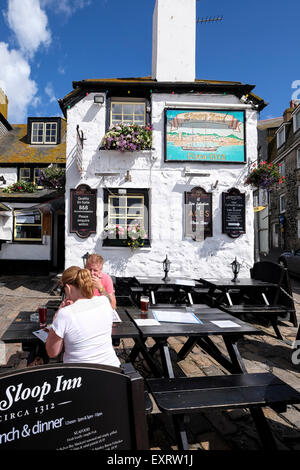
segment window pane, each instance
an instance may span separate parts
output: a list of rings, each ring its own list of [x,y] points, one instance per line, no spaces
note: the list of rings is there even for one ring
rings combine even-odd
[[[122,114],[122,105],[118,103],[112,103],[112,114]]]
[[[112,123],[118,123],[122,121],[122,116],[121,114],[119,115],[112,115]]]
[[[43,123],[32,123],[32,142],[37,143],[42,143],[43,141]]]
[[[18,239],[32,239],[41,240],[41,226],[23,225],[16,225],[16,231],[15,238]]]
[[[123,113],[126,114],[133,114],[134,110],[134,105],[132,104],[124,104],[123,107]]]
[[[25,181],[30,180],[30,169],[26,168],[21,168],[20,171],[20,180]]]
[[[49,142],[54,143],[56,142],[56,136],[57,124],[55,123],[46,123],[45,128],[45,142]]]
[[[144,115],[145,109],[145,105],[143,104],[136,104],[134,109],[134,113],[137,114],[139,114]]]
[[[135,115],[134,119],[135,123],[142,125],[144,124],[144,116]]]

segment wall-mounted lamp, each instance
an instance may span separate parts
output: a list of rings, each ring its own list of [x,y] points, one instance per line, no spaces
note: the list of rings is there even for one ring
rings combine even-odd
[[[82,256],[84,267],[84,268],[86,267],[86,263],[89,256],[89,252],[87,252]]]
[[[131,182],[132,180],[132,178],[129,170],[127,170],[125,177],[125,181],[127,182]]]
[[[102,95],[94,95],[94,103],[99,104],[103,104],[104,102],[104,96]]]

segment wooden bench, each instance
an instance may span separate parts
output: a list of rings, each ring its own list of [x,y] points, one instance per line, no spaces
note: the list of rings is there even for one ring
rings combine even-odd
[[[260,293],[250,290],[244,296],[242,302],[237,305],[228,305],[220,304],[221,309],[233,315],[238,316],[248,314],[263,317],[269,320],[278,338],[283,339],[278,326],[278,319],[289,317],[290,322],[296,327],[297,323],[296,311],[291,288],[290,281],[287,269],[278,264],[268,261],[256,262],[250,271],[251,278],[262,281],[274,283],[274,288],[267,293]]]
[[[172,415],[179,450],[189,450],[184,421],[184,417],[188,414],[203,412],[210,410],[222,410],[238,408],[249,408],[264,448],[269,449],[276,449],[276,444],[262,409],[268,405],[277,411],[283,412],[286,408],[287,404],[300,403],[300,393],[270,373],[238,374],[222,376],[182,377],[178,378],[146,379],[147,386],[161,412]]]

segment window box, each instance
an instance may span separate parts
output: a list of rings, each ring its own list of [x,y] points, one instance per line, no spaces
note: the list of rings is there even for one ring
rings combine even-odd
[[[133,124],[124,124],[120,123],[111,127],[108,131],[103,138],[102,143],[102,148],[109,150],[115,150],[123,152],[129,151],[130,152],[151,149],[152,147],[152,127],[148,126]]]

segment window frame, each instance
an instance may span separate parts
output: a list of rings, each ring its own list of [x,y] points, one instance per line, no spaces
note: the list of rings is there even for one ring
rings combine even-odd
[[[300,109],[298,109],[293,115],[293,132],[296,133],[300,128]],[[297,126],[297,116],[299,120],[299,124]]]
[[[276,139],[277,149],[281,147],[286,141],[286,129],[284,124],[281,128],[279,128],[276,134]],[[283,135],[283,141],[281,143],[279,142],[280,136],[282,133]]]
[[[60,144],[61,140],[61,117],[43,117],[37,118],[29,117],[27,121],[27,132],[28,144],[35,145],[33,146],[39,145],[43,146],[56,145]],[[46,135],[47,137],[47,125],[55,125],[55,141],[52,142],[47,140]],[[42,125],[42,139],[39,141],[34,139],[33,134],[35,125]]]
[[[147,106],[146,99],[142,98],[127,98],[127,100],[124,96],[124,98],[111,98],[110,105],[109,115],[109,119],[110,127],[119,123],[123,123],[127,125],[133,124],[142,125],[146,125],[146,110]],[[127,105],[132,105],[134,106],[139,105],[143,105],[144,109],[143,118],[143,122],[139,121],[132,121],[124,123],[124,106],[126,106]],[[113,110],[113,104],[117,104],[122,106],[122,113],[121,111],[122,119],[120,120],[116,120],[114,123],[112,119],[113,114],[112,110]],[[129,114],[133,116],[136,114],[134,113],[133,114]],[[137,114],[140,115],[142,114]]]
[[[111,223],[112,218],[111,214],[111,210],[110,201],[115,197],[126,198],[126,204],[123,208],[127,209],[131,206],[127,204],[127,198],[131,199],[139,197],[143,198],[144,203],[142,210],[142,214],[144,224],[143,226],[147,234],[148,238],[144,239],[144,247],[150,247],[150,217],[149,210],[150,212],[149,199],[149,188],[122,188],[121,191],[127,191],[124,194],[119,192],[119,188],[103,188],[104,213],[104,217],[103,222],[104,228]],[[108,237],[103,239],[103,246],[114,246],[127,247],[127,238],[123,238],[109,239]],[[129,219],[127,212],[123,218],[125,220]],[[116,221],[115,223],[119,223],[119,225],[124,225]],[[119,208],[122,206],[114,206]],[[114,217],[117,219],[119,217]]]
[[[299,239],[300,237],[300,219],[297,219],[297,235]]]
[[[285,160],[281,160],[279,163],[281,164],[279,168],[279,172],[282,178],[284,176],[285,178]]]
[[[30,182],[32,181],[31,174],[31,168],[29,167],[23,167],[19,169],[19,180],[21,181]],[[29,172],[29,176],[27,177],[22,176],[21,174],[23,170],[27,170]]]
[[[24,209],[14,209],[13,214],[13,242],[16,243],[35,243],[42,244],[43,236],[43,215],[41,211],[37,209],[33,209],[32,211],[27,211],[33,213],[35,212],[39,212],[40,216],[40,224],[30,223],[16,223],[18,212],[22,215],[22,212],[25,216],[26,209],[22,208]],[[16,230],[17,226],[40,226],[41,228],[41,234],[40,238],[18,238],[16,235]]]
[[[279,209],[280,213],[284,213],[286,210],[286,193],[279,195]],[[282,202],[284,199],[284,208],[281,207],[283,206]]]
[[[132,92],[129,98],[127,94],[122,96],[122,94],[117,95],[113,95],[108,93],[106,97],[106,115],[105,132],[109,131],[111,124],[111,103],[121,100],[120,101],[145,103],[145,125],[151,125],[151,96],[148,92],[142,95],[140,93]]]
[[[296,151],[296,157],[297,169],[300,169],[300,149],[299,147]]]
[[[46,122],[34,121],[32,122],[31,131],[31,143],[35,145],[56,145],[57,143],[58,129],[58,123],[54,121],[52,122]],[[36,140],[38,141],[33,141],[34,128],[37,124],[39,126],[43,125],[42,137],[42,141]],[[51,125],[49,126],[55,126],[55,141],[48,141],[46,140],[47,134],[47,126]],[[52,135],[50,132],[50,136]]]

